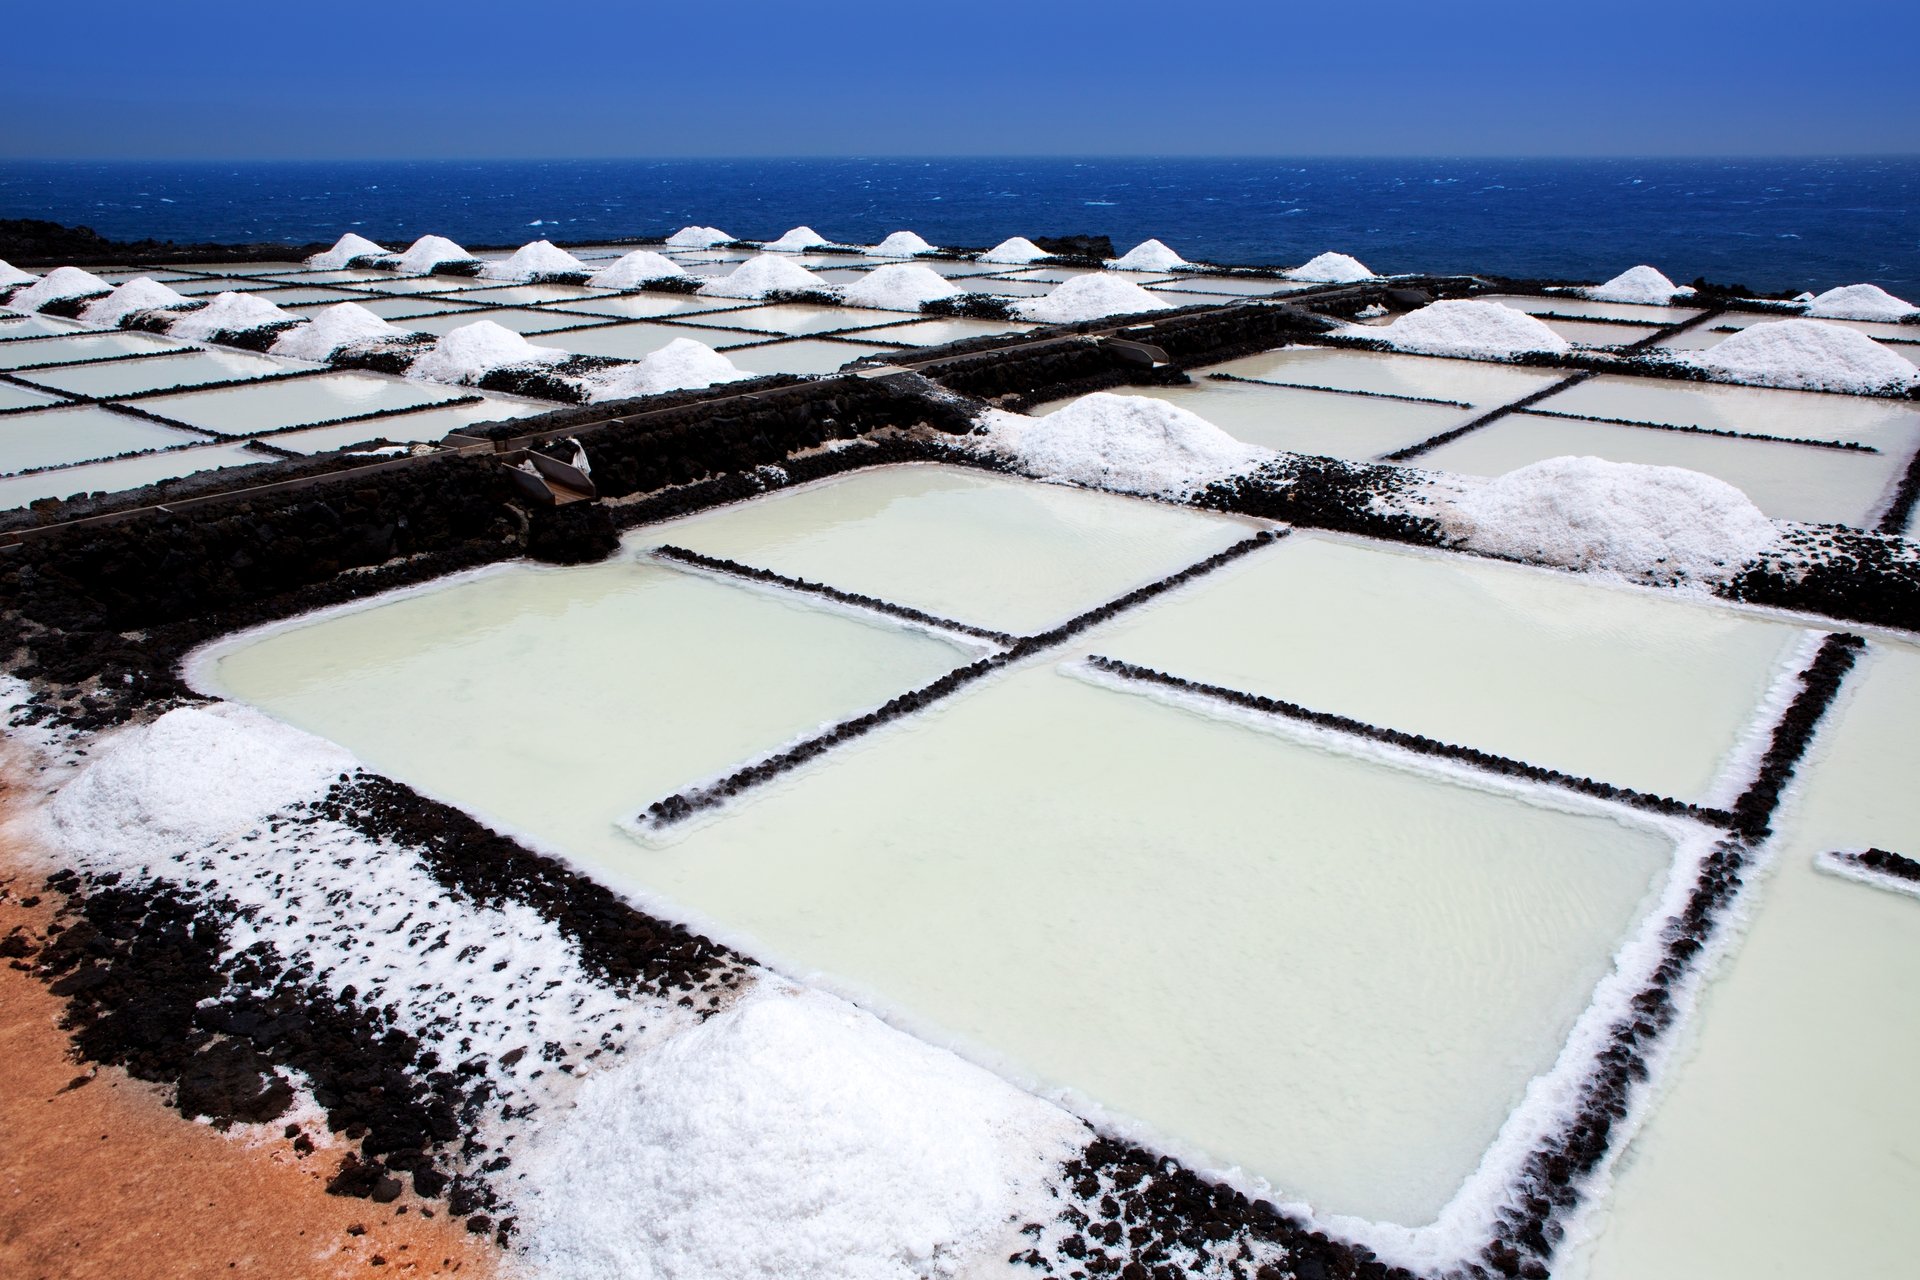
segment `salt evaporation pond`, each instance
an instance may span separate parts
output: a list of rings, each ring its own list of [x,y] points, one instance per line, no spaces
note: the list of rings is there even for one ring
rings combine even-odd
[[[1567,1274],[1619,1280],[1656,1276],[1837,1276],[1873,1280],[1911,1276],[1920,1246],[1920,1111],[1907,1104],[1920,1054],[1920,901],[1813,870],[1814,853],[1849,848],[1920,849],[1920,791],[1912,783],[1912,729],[1920,710],[1920,649],[1876,642],[1848,680],[1777,819],[1776,863],[1759,881],[1745,938],[1706,994],[1661,1097],[1621,1159],[1612,1193],[1595,1214],[1597,1237],[1571,1258]]]
[[[972,660],[960,643],[760,588],[633,559],[644,542],[670,542],[989,625],[1034,629],[1207,555],[1246,534],[1245,523],[1075,490],[925,466],[879,469],[653,528],[616,562],[574,569],[502,568],[223,642],[198,660],[197,681],[349,747],[371,766],[596,866],[606,877],[796,973],[810,974],[1023,1081],[1114,1112],[1146,1137],[1241,1168],[1326,1211],[1413,1225],[1430,1222],[1476,1168],[1530,1079],[1551,1068],[1573,1023],[1665,879],[1683,829],[1595,803],[1382,762],[1096,682],[1079,661],[1142,632],[1123,617],[875,733],[667,838],[637,840],[615,825],[655,799]],[[1765,638],[1723,644],[1764,681],[1783,636]],[[1379,720],[1417,722],[1427,686],[1409,676]],[[1143,630],[1209,601],[1192,590],[1164,598]],[[1203,648],[1174,626],[1167,657],[1200,661]],[[1285,566],[1299,549],[1284,541],[1245,563]],[[1694,752],[1710,768],[1719,740]]]

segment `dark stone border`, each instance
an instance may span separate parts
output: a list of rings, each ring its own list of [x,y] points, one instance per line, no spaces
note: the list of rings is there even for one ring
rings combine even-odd
[[[1876,848],[1871,848],[1861,853],[1835,851],[1826,855],[1833,861],[1847,866],[1920,885],[1920,863],[1898,854]]]

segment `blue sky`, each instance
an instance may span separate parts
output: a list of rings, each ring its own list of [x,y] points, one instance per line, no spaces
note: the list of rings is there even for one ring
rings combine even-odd
[[[9,4],[7,73],[0,82],[0,158],[292,159],[864,155],[1826,155],[1920,153],[1920,3],[1687,3],[1401,3],[1025,2],[915,3],[493,3],[152,3]]]

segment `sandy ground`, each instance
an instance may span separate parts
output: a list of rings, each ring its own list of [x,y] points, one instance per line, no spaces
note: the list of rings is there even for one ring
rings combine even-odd
[[[281,1278],[460,1273],[463,1278],[503,1275],[507,1269],[488,1237],[471,1235],[439,1205],[406,1195],[389,1206],[324,1194],[324,1182],[337,1166],[342,1149],[322,1148],[302,1157],[277,1123],[252,1144],[185,1120],[163,1104],[161,1091],[116,1069],[75,1063],[68,1036],[56,1025],[64,1004],[16,961],[0,961],[0,1275],[15,1280],[251,1275]],[[37,938],[50,920],[53,895],[28,908],[45,876],[23,850],[0,843],[0,938],[22,925]],[[308,1124],[314,1140],[324,1141],[324,1126]]]

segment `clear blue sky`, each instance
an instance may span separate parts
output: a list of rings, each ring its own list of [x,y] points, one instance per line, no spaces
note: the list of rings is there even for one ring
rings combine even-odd
[[[679,4],[585,2],[321,3],[15,0],[5,8],[6,67],[0,75],[0,158],[284,159],[1016,154],[1695,156],[1920,153],[1920,3],[1848,3],[1844,0],[1578,3],[1292,2],[970,0],[966,3],[720,0]]]

